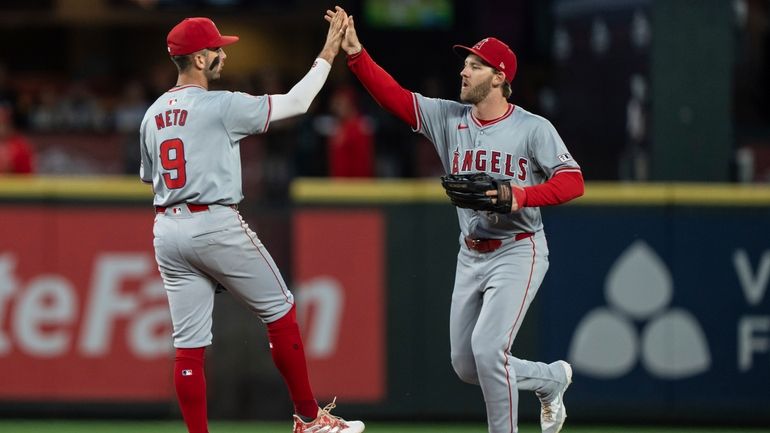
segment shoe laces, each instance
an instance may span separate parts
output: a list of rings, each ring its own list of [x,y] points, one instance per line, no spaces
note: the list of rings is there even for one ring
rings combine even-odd
[[[335,426],[346,427],[348,426],[343,419],[337,416],[331,415],[330,411],[336,407],[336,397],[334,397],[333,401],[326,405],[325,407],[321,408],[317,418],[321,421],[327,419],[328,424]]]
[[[542,416],[545,421],[552,421],[552,417],[553,413],[551,405],[549,402],[542,402],[541,407],[542,405]]]
[[[320,409],[323,414],[330,415],[330,411],[336,407],[336,397],[334,397],[333,401],[326,405],[324,408]]]

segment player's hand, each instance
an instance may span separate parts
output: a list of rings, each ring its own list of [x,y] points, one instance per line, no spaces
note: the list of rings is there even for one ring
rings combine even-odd
[[[519,203],[517,197],[521,197],[521,194],[517,194],[517,191],[521,191],[521,193],[524,193],[524,188],[511,182],[512,192],[511,196],[512,203],[511,212],[515,212],[521,209],[521,203]]]
[[[512,190],[511,197],[511,212],[515,212],[522,208],[520,206],[517,199],[517,195],[515,191],[518,190],[523,192],[525,190],[521,187],[512,183],[510,185]],[[489,190],[485,192],[485,196],[497,197],[498,193],[497,189]],[[496,204],[497,200],[495,197],[492,202]]]
[[[331,64],[334,58],[338,54],[341,43],[345,35],[345,31],[348,24],[348,17],[344,9],[338,6],[335,6],[335,11],[327,10],[324,19],[329,22],[329,28],[325,44],[319,56]]]
[[[344,38],[341,45],[342,49],[349,55],[353,55],[358,53],[362,50],[362,46],[358,38],[354,25],[354,20],[352,15],[348,17],[347,28],[346,27]]]
[[[347,17],[345,24],[344,37],[341,43],[342,49],[349,55],[356,54],[362,50],[362,46],[357,36],[354,25],[354,19],[352,15]],[[337,6],[335,11],[327,10],[324,18],[331,23],[338,12],[342,9]]]

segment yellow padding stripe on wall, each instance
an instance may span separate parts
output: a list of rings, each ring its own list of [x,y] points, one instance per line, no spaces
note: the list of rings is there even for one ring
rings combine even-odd
[[[571,205],[617,205],[621,206],[638,205],[770,206],[770,185],[760,184],[745,185],[701,183],[641,183],[587,182],[585,195],[571,203]],[[357,180],[317,178],[300,178],[291,183],[291,196],[293,201],[300,204],[346,204],[449,203],[437,178]],[[152,188],[134,176],[6,176],[0,176],[0,199],[13,200],[57,199],[64,200],[92,199],[97,200],[152,200]]]
[[[570,203],[576,205],[641,205],[694,205],[717,206],[770,206],[770,185],[750,185],[695,183],[641,183],[587,182],[585,195]],[[337,180],[301,178],[293,182],[291,188],[292,199],[298,203],[371,203],[393,203],[416,202],[439,203],[448,202],[438,179],[398,180]]]
[[[151,185],[144,184],[135,176],[10,176],[0,176],[0,199],[62,199],[129,200],[143,199],[150,202],[153,196]]]
[[[301,178],[292,182],[290,192],[293,201],[299,203],[396,203],[423,202],[441,202],[448,200],[445,195],[438,179],[391,179],[369,180],[329,179]]]

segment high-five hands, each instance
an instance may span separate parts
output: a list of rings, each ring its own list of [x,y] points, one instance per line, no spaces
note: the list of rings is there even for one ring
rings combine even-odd
[[[348,17],[346,14],[346,19],[344,33],[344,37],[341,42],[342,49],[349,55],[356,54],[362,50],[362,46],[357,36],[354,25],[354,19],[352,15]],[[344,14],[344,10],[338,6],[336,6],[335,11],[327,10],[324,18],[331,23],[336,16],[337,16],[341,10]]]
[[[335,56],[338,54],[340,46],[346,34],[346,28],[348,24],[348,14],[340,7],[335,5],[335,11],[327,10],[324,17],[329,23],[329,28],[325,44],[319,56],[331,64]]]

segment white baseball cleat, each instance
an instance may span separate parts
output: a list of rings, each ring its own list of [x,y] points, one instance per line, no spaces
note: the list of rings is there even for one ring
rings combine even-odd
[[[572,369],[569,363],[565,361],[556,361],[563,369],[565,373],[565,381],[555,395],[546,400],[541,397],[541,425],[542,433],[556,433],[560,432],[567,416],[563,398],[565,392],[572,381]]]
[[[339,417],[331,415],[330,411],[336,407],[336,397],[333,401],[323,408],[319,408],[317,416],[315,420],[309,422],[305,422],[296,415],[294,415],[294,424],[293,433],[360,433],[364,431],[365,427],[363,422],[359,421],[347,421]]]

